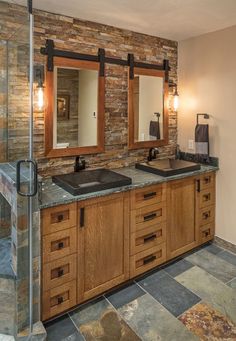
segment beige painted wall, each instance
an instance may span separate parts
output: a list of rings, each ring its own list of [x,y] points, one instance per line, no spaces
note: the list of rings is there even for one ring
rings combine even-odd
[[[179,82],[180,104],[178,118],[178,142],[182,150],[192,152],[188,147],[188,139],[194,139],[194,129],[196,121],[196,113],[201,112],[208,112],[211,116],[209,121],[210,127],[210,154],[219,157],[220,163],[220,170],[217,175],[217,197],[216,220],[216,235],[232,243],[236,244],[236,221],[235,217],[236,205],[236,26],[183,41],[179,43]]]

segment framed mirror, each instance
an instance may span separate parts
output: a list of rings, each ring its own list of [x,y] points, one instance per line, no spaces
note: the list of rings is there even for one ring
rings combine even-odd
[[[168,82],[165,81],[165,71],[134,67],[134,73],[132,80],[129,73],[128,105],[128,107],[129,140],[128,141],[129,149],[150,148],[165,145],[168,143]]]
[[[104,77],[99,75],[99,70],[100,64],[96,62],[57,57],[54,57],[54,66],[53,71],[46,71],[46,95],[45,128],[45,150],[46,156],[50,157],[71,156],[83,154],[99,153],[104,150],[104,102],[105,90]]]

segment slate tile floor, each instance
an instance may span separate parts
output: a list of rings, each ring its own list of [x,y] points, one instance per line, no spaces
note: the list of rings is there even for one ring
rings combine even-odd
[[[134,341],[138,340],[151,341],[176,341],[207,340],[211,341],[232,340],[236,341],[236,255],[213,244],[210,244],[185,255],[181,258],[149,273],[120,289],[108,293],[76,309],[60,318],[45,324],[48,335],[47,341],[75,341],[79,340],[124,341]]]

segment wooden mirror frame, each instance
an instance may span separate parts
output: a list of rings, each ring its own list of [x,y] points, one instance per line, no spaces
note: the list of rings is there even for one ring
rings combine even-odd
[[[99,62],[72,59],[61,57],[54,57],[53,61],[55,66],[59,67],[80,68],[91,70],[98,70],[98,95],[97,118],[97,145],[93,146],[89,146],[66,148],[57,149],[53,148],[53,129],[54,107],[54,71],[46,71],[45,82],[45,97],[46,101],[45,116],[45,157],[53,157],[72,156],[90,154],[96,153],[100,153],[104,151],[104,135],[105,123],[104,125],[105,117],[105,77],[99,75],[100,66]]]
[[[133,72],[134,75],[154,76],[163,78],[164,95],[163,108],[163,139],[158,140],[142,141],[135,142],[134,138],[135,134],[135,124],[134,126],[135,120],[133,100],[134,101],[133,95],[134,83],[134,79],[131,79],[130,74],[130,68],[128,74],[129,78],[128,85],[128,149],[136,149],[158,147],[163,146],[168,144],[169,137],[168,128],[168,118],[169,114],[168,109],[168,98],[169,88],[168,81],[165,80],[165,71],[152,69],[149,69],[134,67]]]

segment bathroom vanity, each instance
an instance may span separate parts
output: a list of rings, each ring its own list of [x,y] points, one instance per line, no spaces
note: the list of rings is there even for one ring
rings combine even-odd
[[[49,181],[44,184],[41,208],[42,258],[42,320],[47,320],[130,279],[140,275],[214,238],[215,194],[215,167],[207,166],[201,166],[200,170],[166,178],[129,167],[117,170],[121,174],[126,175],[132,178],[132,185],[107,190],[78,196],[73,196]]]
[[[73,188],[73,178],[77,178],[79,185],[85,173],[54,176],[56,184],[47,180],[43,187],[41,209],[42,261],[42,283],[41,287],[42,317],[44,321],[64,312],[71,308],[172,259],[212,239],[214,234],[215,190],[215,175],[216,167],[206,166],[191,169],[185,174],[174,171],[168,178],[155,174],[148,173],[147,166],[144,162],[139,170],[132,167],[120,168],[115,171],[131,178],[132,184],[120,184],[117,188],[104,187],[97,191],[87,193],[85,187]],[[105,153],[105,101],[106,85],[105,72],[106,64],[118,64],[128,68],[126,75],[128,88],[128,117],[127,146],[129,150],[150,149],[167,146],[169,142],[169,87],[174,84],[169,79],[169,61],[165,60],[160,64],[140,63],[133,54],[128,54],[126,60],[106,56],[103,49],[98,49],[98,55],[84,55],[73,53],[73,60],[69,51],[60,51],[54,48],[54,42],[47,39],[45,47],[41,49],[41,53],[47,56],[46,85],[47,103],[45,117],[45,157],[63,157]],[[105,186],[105,182],[97,181],[94,170],[89,183]],[[77,104],[75,114],[69,111],[68,99]],[[65,78],[74,82],[66,90],[71,92],[69,97],[65,93]],[[145,155],[135,157],[135,161],[143,162]],[[71,115],[76,117],[74,126],[68,119]],[[89,131],[97,138],[88,140]],[[83,80],[92,85],[85,88]],[[122,162],[132,163],[127,161],[128,152]],[[89,99],[84,102],[84,91]],[[75,83],[78,90],[73,94]],[[173,157],[173,151],[166,154]],[[107,161],[104,165],[110,169]],[[67,182],[67,193],[64,180]],[[68,185],[72,186],[69,192]],[[86,133],[84,137],[82,131]]]

